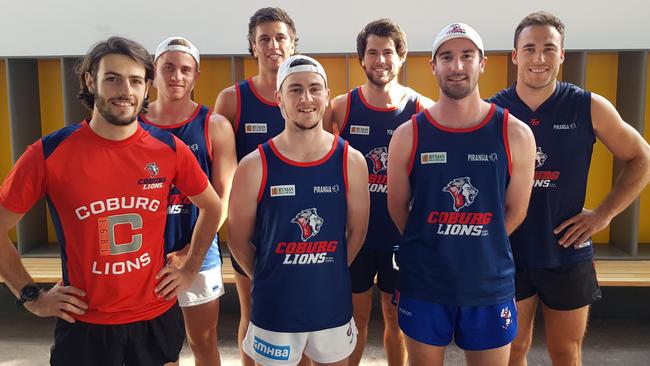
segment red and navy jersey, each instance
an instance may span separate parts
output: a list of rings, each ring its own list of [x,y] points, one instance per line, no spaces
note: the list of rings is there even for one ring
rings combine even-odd
[[[145,123],[172,133],[186,144],[194,155],[203,171],[208,177],[212,177],[212,148],[208,131],[208,124],[212,112],[208,107],[199,105],[191,117],[184,121],[174,125],[158,125],[146,119],[146,115],[140,115],[139,119]],[[167,211],[168,215],[165,230],[165,249],[167,253],[180,250],[190,243],[195,225],[198,218],[199,209],[176,187],[172,187],[168,201]],[[221,264],[221,260],[218,242],[218,236],[215,236],[202,265],[201,270],[208,270]]]
[[[504,220],[505,195],[510,176],[511,162],[507,134],[508,112],[492,104],[490,111],[483,121],[474,127],[463,129],[454,129],[440,125],[425,110],[413,118],[413,144],[409,177],[413,201],[400,248],[400,272],[398,288],[402,294],[417,299],[450,305],[479,306],[498,304],[510,300],[514,295],[514,264]]]
[[[361,86],[348,92],[348,102],[346,114],[340,129],[341,137],[349,141],[350,145],[364,154],[368,165],[369,176],[370,206],[370,217],[367,235],[363,247],[379,250],[391,251],[401,238],[399,231],[388,214],[387,201],[387,186],[388,146],[394,130],[402,123],[409,120],[413,115],[419,112],[419,95],[410,89],[398,107],[390,108],[379,108],[371,106],[363,97]]]
[[[266,100],[260,96],[254,88],[252,80],[248,79],[239,83],[235,84],[238,108],[234,123],[235,136],[237,159],[239,161],[269,139],[274,137],[284,130],[285,122],[277,102]]]
[[[593,259],[593,248],[590,238],[587,242],[566,248],[557,244],[564,232],[555,235],[552,230],[566,220],[582,211],[585,201],[588,174],[595,138],[591,116],[591,93],[569,83],[557,82],[555,92],[534,112],[518,97],[514,86],[500,92],[490,99],[495,103],[510,110],[513,115],[529,125],[535,137],[537,146],[535,179],[531,198],[526,219],[510,237],[517,266],[523,268],[548,268]]]
[[[347,206],[347,142],[335,136],[330,152],[320,160],[308,163],[292,161],[281,154],[271,140],[259,147],[263,165],[263,176],[258,197],[258,204],[254,236],[252,241],[256,248],[256,257],[252,291],[252,323],[264,329],[279,332],[304,332],[320,330],[345,325],[352,316],[351,287],[347,259],[346,228]]]
[[[0,188],[0,204],[14,213],[23,213],[30,209],[39,198],[46,197],[59,241],[64,283],[84,290],[87,295],[82,299],[90,306],[84,315],[70,314],[80,321],[99,324],[121,324],[155,318],[170,308],[176,300],[167,301],[155,295],[156,275],[165,263],[163,238],[168,194],[172,183],[189,196],[203,192],[209,183],[187,146],[169,133],[157,129],[145,130],[139,125],[133,136],[121,141],[107,140],[94,133],[86,121],[79,124],[66,127],[42,138],[30,146],[17,162]]]

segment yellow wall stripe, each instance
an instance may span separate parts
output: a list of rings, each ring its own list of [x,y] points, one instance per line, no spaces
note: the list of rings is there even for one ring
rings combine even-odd
[[[493,54],[491,55],[487,55],[488,59],[484,72],[479,79],[479,89],[481,97],[485,99],[494,95],[498,92],[507,87],[507,71],[509,59],[509,55],[498,54]]]
[[[430,55],[426,55],[422,56],[418,55],[419,56],[408,56],[407,61],[406,85],[423,95],[428,97],[435,101],[439,100],[439,90],[437,81],[431,70],[431,66],[429,65]]]
[[[598,94],[606,98],[614,104],[616,103],[618,64],[618,55],[614,53],[596,53],[587,55],[586,85],[586,89]],[[599,140],[595,145],[589,175],[587,190],[586,207],[592,209],[598,206],[611,189],[613,162],[613,157],[602,143]],[[609,226],[608,228],[593,236],[593,241],[597,243],[609,243]]]
[[[201,63],[201,73],[194,90],[194,100],[213,109],[218,93],[233,84],[231,62],[230,58],[202,58]]]

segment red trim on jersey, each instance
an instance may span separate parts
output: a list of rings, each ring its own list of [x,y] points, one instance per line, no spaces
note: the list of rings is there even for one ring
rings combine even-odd
[[[212,149],[211,140],[209,132],[209,124],[211,116],[213,112],[212,109],[208,109],[208,110],[204,123],[204,128],[205,140],[208,154],[210,161],[211,163],[212,161]]]
[[[237,133],[239,125],[241,114],[241,93],[239,83],[235,83],[236,97],[237,101],[237,105],[234,123],[234,130],[235,134]]]
[[[339,133],[344,130],[347,124],[349,116],[351,104],[351,91],[349,91],[347,97],[348,97],[347,100],[346,112],[341,126],[339,129]]]
[[[323,157],[315,161],[309,162],[300,162],[292,160],[282,155],[275,145],[272,139],[269,141],[269,145],[274,154],[282,161],[287,164],[299,167],[311,167],[320,165],[327,161],[332,155],[335,151],[337,145],[338,137],[336,134],[334,137],[332,146],[329,152]]]
[[[418,134],[418,130],[417,125],[416,116],[414,115],[411,120],[412,120],[413,130],[413,138],[411,151],[411,155],[408,168],[408,173],[410,177],[412,170],[414,164],[416,152],[417,150]]]
[[[364,97],[362,91],[362,87],[357,87],[358,91],[361,102],[369,109],[381,112],[389,112],[394,111],[399,109],[402,102],[403,101],[406,94],[404,95],[400,101],[399,105],[394,107],[376,107],[371,105]]]
[[[490,111],[482,121],[478,125],[467,128],[453,128],[442,125],[433,119],[428,110],[424,110],[425,116],[430,123],[437,128],[443,131],[451,133],[464,133],[476,131],[484,126],[489,122],[493,115],[495,110],[495,104],[491,104]]]
[[[268,105],[271,106],[278,107],[278,103],[270,101],[262,97],[255,89],[253,83],[252,78],[251,78],[249,79],[248,80],[249,86],[251,90],[255,97],[263,103]]]
[[[343,161],[343,170],[344,182],[346,193],[347,195],[348,189],[348,148],[349,144],[347,140],[344,142]],[[338,135],[335,135],[335,141],[338,139]]]
[[[265,154],[261,144],[259,145],[258,146],[258,150],[260,154],[262,163],[262,177],[260,187],[258,193],[257,201],[258,205],[260,203],[263,196],[266,184],[267,178],[267,162]]]
[[[506,152],[508,160],[508,170],[510,177],[512,173],[512,160],[511,153],[509,145],[508,133],[509,113],[508,109],[504,109],[503,128],[503,133],[504,145]]]
[[[182,126],[192,121],[198,115],[201,108],[201,104],[197,104],[197,106],[195,110],[190,117],[183,121],[175,124],[169,125],[163,125],[157,124],[151,121],[146,118],[146,115],[141,114],[140,116],[142,120],[148,124],[149,124],[161,129],[168,129],[177,128]]]

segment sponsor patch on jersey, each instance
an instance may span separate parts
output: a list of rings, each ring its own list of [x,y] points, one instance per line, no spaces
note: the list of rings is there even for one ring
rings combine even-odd
[[[420,160],[421,164],[431,164],[446,163],[447,161],[447,157],[446,152],[424,152],[426,153],[421,153],[421,158]]]
[[[577,124],[574,122],[570,123],[553,124],[553,130],[573,130],[577,128]]]
[[[267,342],[256,336],[254,338],[253,347],[255,352],[267,358],[275,360],[287,361],[290,356],[290,345],[282,345],[284,346],[277,345]]]
[[[337,193],[341,190],[338,184],[336,185],[314,186],[313,187],[313,193]]]
[[[479,154],[469,153],[471,154],[467,154],[467,161],[470,162],[496,162],[498,159],[498,155],[495,153],[477,153]]]
[[[199,145],[195,143],[194,143],[190,145],[188,145],[188,146],[192,152],[197,152],[199,149]]]
[[[295,196],[296,192],[295,191],[295,185],[277,185],[275,186],[270,186],[270,196],[272,197],[291,196]]]
[[[245,123],[245,133],[267,133],[267,124],[265,123]]]
[[[369,135],[370,133],[370,128],[369,126],[355,125],[351,125],[350,128],[350,134],[359,135]]]

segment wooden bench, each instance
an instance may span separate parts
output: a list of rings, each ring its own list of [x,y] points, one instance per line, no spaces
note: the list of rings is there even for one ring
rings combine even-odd
[[[598,279],[600,286],[623,286],[646,287],[650,286],[650,260],[596,260],[596,268]],[[45,283],[51,283],[61,281],[61,265],[60,258],[21,258],[24,264],[36,282]],[[234,283],[234,270],[228,257],[225,257],[222,272],[224,283]],[[4,282],[1,277],[0,282]]]

